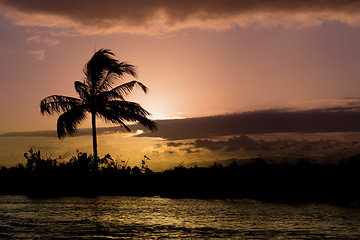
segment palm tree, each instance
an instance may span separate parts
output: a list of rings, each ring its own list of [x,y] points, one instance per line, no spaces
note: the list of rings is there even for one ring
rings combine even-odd
[[[123,98],[128,94],[137,86],[147,93],[147,87],[138,81],[132,81],[124,83],[115,87],[115,83],[122,80],[123,76],[126,74],[136,77],[135,66],[116,60],[113,53],[107,49],[99,49],[92,57],[85,66],[83,71],[85,75],[84,81],[75,81],[74,85],[79,98],[56,95],[49,96],[43,99],[40,104],[40,110],[42,114],[50,115],[56,113],[60,115],[57,121],[57,133],[59,140],[68,135],[72,136],[77,130],[77,125],[87,118],[87,113],[91,114],[93,145],[93,151],[95,166],[96,169],[98,156],[97,151],[96,124],[96,117],[100,117],[107,122],[120,125],[130,132],[130,128],[126,124],[129,122],[137,122],[146,127],[152,131],[156,130],[156,124],[152,120],[148,119],[149,112],[142,108],[138,103],[127,101]]]

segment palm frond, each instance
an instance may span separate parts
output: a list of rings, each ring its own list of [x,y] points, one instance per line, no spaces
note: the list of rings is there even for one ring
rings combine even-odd
[[[150,131],[155,132],[153,131],[157,131],[158,127],[157,129],[157,124],[153,121],[145,117],[141,116],[137,116],[136,118],[133,118],[137,120],[132,120],[130,121],[134,121],[139,123],[150,130]]]
[[[64,96],[58,95],[53,95],[43,99],[40,104],[40,110],[42,114],[46,114],[50,115],[55,113],[59,113],[60,114],[73,108],[73,107],[78,105],[82,103],[82,100],[77,98]]]
[[[98,84],[98,83],[104,76],[104,71],[106,71],[110,66],[110,68],[114,65],[118,65],[118,61],[112,57],[115,55],[109,50],[107,49],[100,49],[95,53],[85,66],[84,71],[86,78],[85,80],[87,85],[91,87],[94,90]]]
[[[136,66],[132,65],[125,62],[120,62],[113,57],[115,56],[109,49],[100,49],[95,53],[85,66],[83,71],[86,77],[84,82],[91,88],[94,93],[98,91],[107,90],[112,87],[115,82],[124,76],[124,74],[128,74],[134,77],[137,77],[136,70]]]
[[[98,111],[99,116],[106,122],[114,124],[117,124],[122,126],[129,132],[131,132],[131,129],[123,122],[121,118],[119,118],[118,113],[111,109],[105,108],[103,108]]]
[[[157,127],[155,122],[146,117],[151,114],[148,112],[137,103],[126,101],[119,101],[115,100],[113,101],[109,101],[105,104],[104,104],[102,108],[97,111],[104,119],[111,117],[111,122],[116,123],[118,121],[125,122],[123,121],[130,122],[138,122],[142,125],[148,128],[152,131],[156,131]]]
[[[99,93],[96,98],[97,98],[99,102],[105,102],[115,100],[125,100],[123,96],[115,91],[109,90],[111,91],[107,91],[101,92]]]
[[[57,130],[58,138],[62,138],[68,135],[72,136],[77,130],[77,125],[81,122],[86,119],[86,109],[84,105],[78,105],[65,112],[59,116],[57,123]]]
[[[90,95],[90,87],[84,83],[79,81],[75,81],[74,84],[75,89],[77,93],[78,93],[80,98],[84,100],[89,99]]]
[[[140,82],[133,80],[135,81],[128,82],[123,84],[119,86],[114,88],[111,90],[110,91],[116,92],[121,95],[126,95],[130,93],[133,89],[135,86],[139,86],[144,92],[145,93],[149,92],[148,91],[147,87]]]
[[[120,62],[114,58],[114,54],[110,50],[106,49],[100,49],[95,53],[85,66],[84,71],[86,77],[85,82],[91,88],[94,93],[98,91],[105,90],[109,88],[113,85],[117,78],[121,78],[125,74],[129,74],[133,76],[136,76],[135,66],[126,63]]]
[[[120,68],[121,73],[125,73],[130,75],[134,77],[135,78],[137,77],[136,68],[136,66],[129,64],[125,62],[120,62],[119,66],[120,64],[119,70]]]
[[[126,74],[132,75],[133,77],[137,77],[136,71],[136,67],[133,65],[122,62],[118,63],[117,61],[117,64],[110,65],[106,68],[103,70],[108,72],[106,74],[98,83],[97,89],[100,91],[107,90],[113,86],[115,82],[119,80]]]
[[[140,115],[145,117],[150,115],[150,113],[143,108],[142,108],[140,104],[134,102],[128,101],[121,101],[113,100],[115,101],[110,101],[106,103],[106,107],[112,108],[113,109],[117,109],[123,114],[126,116],[129,115],[129,116],[134,115]]]

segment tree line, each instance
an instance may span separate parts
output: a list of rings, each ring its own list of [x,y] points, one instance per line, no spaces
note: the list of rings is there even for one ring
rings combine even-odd
[[[270,201],[302,202],[315,201],[321,201],[337,203],[348,203],[360,200],[360,193],[358,185],[360,181],[360,156],[352,156],[337,164],[322,164],[314,163],[309,159],[300,159],[294,163],[275,163],[261,157],[248,160],[243,163],[233,162],[225,166],[216,162],[207,167],[181,165],[158,172],[152,171],[148,165],[149,158],[145,156],[140,162],[139,166],[128,166],[127,162],[122,160],[115,160],[108,154],[101,158],[95,163],[93,155],[79,152],[68,161],[64,161],[60,158],[44,158],[39,151],[31,149],[24,155],[27,163],[8,168],[0,166],[0,194],[23,194],[31,196],[84,196],[117,195],[155,196],[178,198],[217,198],[221,199],[234,198],[246,198]]]

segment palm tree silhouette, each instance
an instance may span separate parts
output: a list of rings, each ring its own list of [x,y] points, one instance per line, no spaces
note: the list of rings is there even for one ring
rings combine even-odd
[[[49,96],[43,99],[40,104],[40,110],[42,114],[51,115],[55,113],[60,114],[57,123],[57,134],[59,139],[63,138],[67,135],[72,136],[77,130],[77,125],[87,118],[87,113],[91,113],[93,145],[93,149],[95,168],[97,168],[97,161],[98,157],[97,150],[96,125],[96,117],[100,117],[107,122],[120,125],[130,132],[130,128],[126,124],[129,122],[137,122],[153,131],[157,128],[155,122],[147,118],[151,114],[141,107],[138,103],[127,101],[123,98],[132,91],[135,86],[139,86],[147,94],[147,87],[140,82],[134,80],[114,87],[115,83],[122,80],[123,76],[126,74],[136,77],[135,66],[116,60],[113,53],[107,49],[99,49],[87,63],[84,68],[85,78],[83,82],[79,81],[74,82],[75,89],[80,98],[78,98],[56,95]]]

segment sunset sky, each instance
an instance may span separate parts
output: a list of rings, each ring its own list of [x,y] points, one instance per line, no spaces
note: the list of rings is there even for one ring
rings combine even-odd
[[[350,126],[347,132],[356,132],[360,130],[357,122],[360,85],[360,1],[340,0],[304,0],[300,1],[272,0],[245,1],[237,0],[198,0],[194,1],[148,0],[119,1],[111,0],[98,1],[92,0],[53,1],[39,0],[27,1],[13,0],[0,0],[0,111],[0,134],[7,135],[0,138],[0,165],[12,163],[32,145],[48,149],[50,154],[57,145],[72,146],[70,150],[59,150],[60,155],[82,146],[90,152],[91,139],[84,135],[61,141],[54,137],[46,137],[41,131],[56,129],[56,117],[41,116],[39,109],[40,99],[53,94],[76,96],[72,82],[83,79],[82,69],[95,51],[101,48],[111,49],[119,60],[128,62],[137,66],[139,80],[149,88],[150,92],[146,95],[139,91],[134,91],[129,100],[137,101],[152,114],[153,119],[195,118],[201,120],[208,116],[244,113],[269,113],[273,114],[286,112],[299,114],[331,108],[339,120],[332,122],[333,129],[304,131],[307,132],[341,132],[344,125]],[[222,157],[234,141],[243,151],[250,141],[266,141],[258,136],[252,138],[241,134],[257,134],[278,132],[277,126],[270,126],[273,130],[246,132],[229,130],[208,135],[208,140],[219,144],[200,145],[207,135],[172,137],[159,129],[158,138],[124,137],[118,135],[100,136],[99,143],[100,153],[107,151],[115,155],[122,155],[122,151],[115,150],[129,143],[125,157],[138,159],[142,155],[147,154],[161,162],[178,153],[177,159],[199,159],[218,160],[211,151],[220,150]],[[220,159],[241,158],[238,152]],[[175,119],[169,129],[181,129]],[[279,132],[303,132],[302,130],[289,128]],[[271,147],[275,138],[273,134],[266,143]],[[140,154],[132,157],[131,152],[141,148]],[[355,115],[342,118],[344,110]],[[346,139],[357,140],[355,133]],[[320,141],[320,136],[305,141]],[[217,140],[211,138],[237,135]],[[79,127],[88,128],[90,123],[85,123]],[[33,136],[25,136],[25,132],[33,132]],[[23,133],[10,137],[6,134],[19,133]],[[335,142],[344,140],[337,135]],[[316,142],[322,147],[326,142]],[[99,122],[99,126],[109,126]],[[315,120],[321,118],[314,114]],[[232,126],[239,126],[234,122]]]

